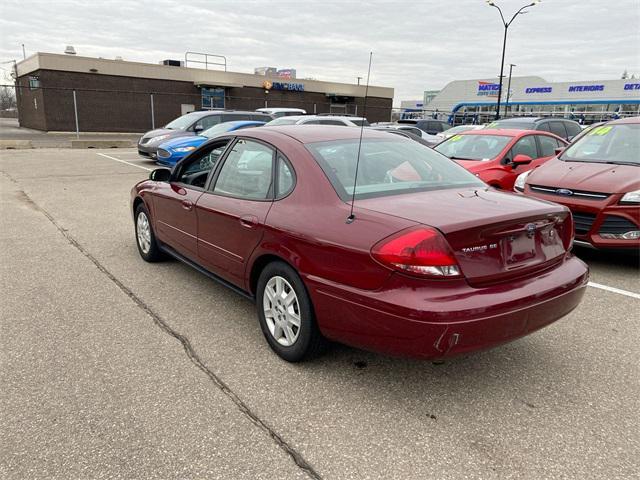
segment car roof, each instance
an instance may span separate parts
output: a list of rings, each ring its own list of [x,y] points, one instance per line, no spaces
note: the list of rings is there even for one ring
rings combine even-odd
[[[525,135],[530,134],[545,134],[550,132],[547,132],[529,129],[476,129],[474,130],[469,130],[459,133],[459,135],[492,135],[512,137],[516,137]]]
[[[233,121],[223,122],[217,125],[220,125],[239,126],[251,124],[256,124],[261,125],[266,123],[266,122],[258,120],[237,120]]]
[[[607,125],[626,124],[640,124],[640,116],[635,116],[637,117],[629,117],[613,120],[609,122],[607,122]]]
[[[186,115],[198,115],[203,116],[227,114],[225,113],[256,115],[263,115],[268,116],[268,114],[261,112],[252,111],[232,110],[205,110],[203,111],[197,111],[191,112]]]
[[[255,129],[250,129],[242,130],[236,135],[249,136],[267,141],[271,139],[286,136],[305,144],[319,142],[337,140],[346,140],[359,139],[362,131],[363,138],[390,138],[411,141],[405,137],[374,129],[346,128],[341,126],[327,125],[283,125],[271,127],[267,126]]]

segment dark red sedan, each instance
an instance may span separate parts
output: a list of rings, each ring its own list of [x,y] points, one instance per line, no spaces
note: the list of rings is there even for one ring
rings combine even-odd
[[[556,158],[541,167],[519,177],[515,186],[516,190],[531,196],[560,203],[571,209],[574,218],[576,243],[587,247],[621,249],[632,251],[640,250],[640,117],[634,117],[609,122],[596,127],[574,142]]]
[[[509,191],[513,189],[515,180],[519,174],[537,167],[553,157],[557,149],[564,147],[569,144],[563,139],[548,132],[532,130],[502,129],[481,129],[462,132],[449,138],[436,146],[435,150],[452,159],[493,187]]]
[[[486,348],[526,335],[566,315],[580,303],[588,278],[588,268],[570,253],[574,228],[567,208],[491,189],[462,167],[419,143],[380,131],[365,131],[360,149],[359,130],[326,126],[288,126],[243,130],[234,135],[212,139],[171,170],[158,169],[132,189],[132,204],[139,252],[146,261],[153,261],[168,253],[256,301],[260,326],[270,346],[284,359],[296,362],[321,351],[325,338],[380,352],[426,358],[438,358]],[[351,215],[351,200],[355,189],[355,204]]]

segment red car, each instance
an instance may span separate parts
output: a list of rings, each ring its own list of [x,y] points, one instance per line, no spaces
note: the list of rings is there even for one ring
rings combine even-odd
[[[562,204],[570,208],[574,218],[576,244],[590,247],[638,250],[640,246],[640,117],[633,117],[609,122],[594,128],[572,144],[557,157],[531,172],[521,175],[516,182],[515,189],[528,195]]]
[[[553,134],[541,131],[531,130],[501,129],[482,129],[467,131],[453,136],[434,147],[435,150],[452,159],[493,187],[499,189],[511,191],[518,175],[542,164],[554,156],[557,149],[565,147],[568,143],[563,139]]]
[[[566,315],[580,303],[588,278],[588,267],[570,253],[573,234],[572,219],[566,207],[493,190],[457,164],[417,142],[384,132],[365,131],[359,148],[360,129],[305,125],[241,130],[227,137],[211,139],[171,170],[159,169],[133,188],[131,197],[139,252],[146,261],[155,261],[166,252],[256,301],[260,326],[271,348],[284,359],[297,362],[320,351],[326,339],[385,353],[434,359],[486,348],[526,335]],[[356,158],[360,156],[356,183]]]

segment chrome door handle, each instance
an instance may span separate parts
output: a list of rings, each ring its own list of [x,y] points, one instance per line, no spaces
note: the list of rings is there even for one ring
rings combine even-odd
[[[185,200],[181,202],[182,207],[186,210],[189,211],[191,211],[193,207],[193,203],[187,200]]]
[[[257,217],[251,215],[247,215],[247,216],[240,217],[239,221],[242,226],[248,228],[253,228],[258,224],[258,220]]]

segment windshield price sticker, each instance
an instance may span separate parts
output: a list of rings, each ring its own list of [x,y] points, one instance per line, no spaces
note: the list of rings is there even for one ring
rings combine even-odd
[[[610,126],[602,126],[604,127],[600,127],[593,129],[590,133],[589,131],[588,135],[605,135],[613,128]]]
[[[450,141],[453,142],[458,141],[462,139],[462,136],[460,135],[453,135],[455,136],[451,137]]]

